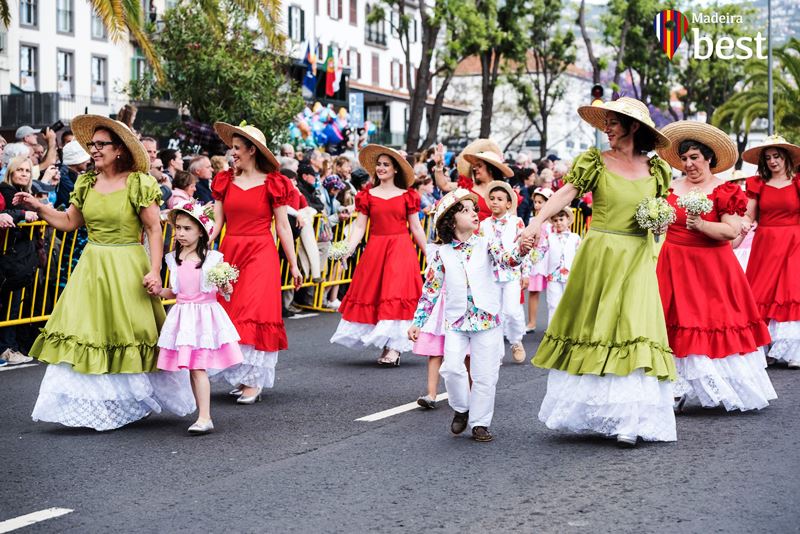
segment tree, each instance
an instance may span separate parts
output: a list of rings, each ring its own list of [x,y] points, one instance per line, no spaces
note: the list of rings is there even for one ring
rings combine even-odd
[[[532,60],[519,64],[515,74],[508,78],[517,91],[519,105],[539,135],[540,141],[540,157],[544,158],[547,154],[548,144],[548,121],[555,103],[561,99],[565,90],[561,76],[575,60],[574,33],[560,28],[563,0],[529,0],[532,6],[533,23],[530,28],[530,56]]]
[[[103,23],[113,41],[120,42],[124,40],[127,33],[137,41],[145,57],[152,66],[157,77],[162,78],[164,73],[158,59],[147,31],[141,2],[137,0],[89,0],[90,5]],[[191,1],[185,0],[181,3],[196,5],[207,14],[210,30],[218,32],[225,30],[226,6],[232,6],[257,19],[266,39],[274,45],[283,39],[277,28],[280,15],[280,0],[203,0]],[[11,22],[8,0],[0,0],[0,20],[8,27]]]
[[[740,91],[734,94],[716,110],[713,120],[714,124],[738,135],[743,133],[748,135],[756,119],[768,119],[768,75],[766,61],[753,61],[746,66],[746,75]],[[773,72],[775,129],[777,133],[792,138],[800,138],[800,40],[792,38],[783,46],[773,51],[775,62]]]
[[[679,97],[683,105],[682,117],[678,117],[676,112],[672,112],[675,119],[684,119],[700,111],[706,113],[706,122],[711,123],[716,109],[733,95],[735,86],[744,76],[745,62],[719,59],[715,56],[702,60],[695,59],[689,54],[684,54],[685,59],[681,63],[681,67],[677,70],[677,80],[685,90]],[[693,24],[703,34],[710,37],[715,42],[722,35],[736,39],[742,36],[752,36],[751,28],[744,25],[736,24],[725,25],[719,24],[700,24]],[[708,14],[717,13],[721,15],[740,16],[745,20],[755,19],[755,10],[732,4],[723,5],[713,4],[703,8],[696,9],[695,12]],[[691,46],[691,40],[686,46]]]
[[[581,0],[578,13],[578,18],[577,22],[580,29],[582,38],[587,51],[588,59],[592,67],[592,74],[593,84],[601,84],[601,73],[605,65],[604,59],[596,57],[588,32],[585,19],[585,0]]]
[[[261,41],[261,33],[247,27],[247,13],[230,5],[223,12],[225,26],[230,31],[225,34],[208,31],[211,20],[201,6],[186,3],[167,12],[163,31],[156,36],[154,45],[165,72],[163,80],[150,80],[131,85],[130,94],[133,98],[148,99],[167,95],[172,100],[188,108],[193,118],[204,123],[223,121],[237,124],[243,119],[263,130],[268,139],[281,133],[303,106],[301,92],[288,78],[288,66],[280,50],[273,50],[266,43],[261,50],[254,46]]]

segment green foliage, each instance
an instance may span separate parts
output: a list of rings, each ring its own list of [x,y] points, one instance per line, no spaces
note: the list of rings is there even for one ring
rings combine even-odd
[[[783,47],[773,50],[774,60],[773,76],[774,96],[774,116],[776,133],[795,140],[800,139],[800,40],[792,38]],[[749,133],[756,119],[768,119],[768,74],[766,60],[749,62],[745,69],[745,77],[741,91],[734,94],[718,108],[714,116],[713,123],[721,128],[734,133],[742,131]]]
[[[209,31],[211,21],[199,5],[190,3],[181,5],[167,12],[163,31],[153,40],[157,51],[163,63],[165,74],[163,81],[147,80],[132,84],[129,89],[130,97],[138,99],[168,98],[187,107],[194,119],[207,123],[222,121],[237,124],[243,119],[260,128],[269,139],[282,133],[294,115],[302,109],[303,103],[300,91],[288,78],[286,60],[268,47],[259,33],[248,28],[246,13],[230,4],[224,12],[226,33]]]

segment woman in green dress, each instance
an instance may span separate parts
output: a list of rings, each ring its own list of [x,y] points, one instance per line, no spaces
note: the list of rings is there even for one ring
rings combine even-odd
[[[41,218],[58,230],[69,232],[86,225],[89,241],[51,316],[30,351],[31,355],[48,364],[32,416],[34,420],[60,423],[67,426],[106,430],[118,428],[165,408],[179,415],[185,415],[195,410],[187,373],[157,372],[158,332],[166,316],[160,300],[154,296],[161,288],[162,237],[159,213],[160,191],[155,179],[148,175],[149,158],[143,146],[126,126],[109,118],[85,114],[72,120],[72,129],[81,145],[88,146],[96,170],[79,175],[67,211],[61,212],[40,203],[28,193],[16,193],[14,203],[35,209]],[[150,258],[142,245],[143,228],[150,245]]]
[[[638,226],[634,218],[635,208],[645,197],[667,196],[671,175],[670,167],[656,156],[648,158],[646,154],[658,146],[669,146],[669,140],[657,131],[645,105],[635,99],[624,97],[601,105],[580,107],[578,112],[583,119],[606,133],[611,150],[601,152],[593,148],[577,158],[561,189],[551,197],[523,233],[522,238],[529,245],[538,240],[543,222],[568,205],[578,195],[593,191],[593,218],[590,230],[578,251],[563,297],[533,359],[533,364],[549,370],[547,391],[538,416],[549,428],[579,433],[594,433],[616,438],[619,446],[634,446],[639,438],[649,441],[675,441],[676,437],[671,380],[675,379],[675,365],[669,346],[655,270],[657,257],[653,238]]]

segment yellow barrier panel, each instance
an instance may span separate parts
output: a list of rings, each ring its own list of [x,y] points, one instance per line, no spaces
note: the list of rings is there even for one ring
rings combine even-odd
[[[46,321],[70,277],[88,238],[85,228],[72,232],[58,231],[42,222],[19,225],[21,229],[27,232],[27,237],[38,242],[37,249],[41,251],[40,257],[44,257],[44,266],[38,268],[33,283],[27,287],[12,292],[0,291],[0,304],[2,308],[0,315],[0,327],[11,326]],[[321,281],[316,282],[306,273],[300,287],[312,289],[311,305],[301,307],[318,311],[333,311],[324,307],[324,294],[333,286],[349,284],[369,236],[369,225],[365,236],[353,255],[347,262],[334,261],[325,254]],[[357,217],[353,217],[333,226],[333,236],[331,242],[346,240]],[[572,231],[583,236],[589,227],[580,210],[574,210],[575,214]],[[293,289],[288,263],[281,257],[281,290]],[[166,252],[174,249],[174,238],[170,226],[165,224],[163,234]],[[314,221],[315,235],[319,237],[325,217],[317,214]],[[432,216],[427,216],[421,221],[426,236],[431,236]],[[3,255],[8,248],[9,232],[1,232]],[[424,272],[426,259],[422,251],[418,251],[420,273]],[[170,278],[169,269],[162,267],[163,285],[168,286]],[[225,234],[224,229],[214,248],[218,247]],[[321,248],[326,252],[330,243],[320,243]],[[173,304],[175,300],[163,300],[165,305]],[[295,250],[302,246],[299,239],[295,243]],[[12,308],[18,309],[12,315]],[[280,243],[276,240],[280,252]]]

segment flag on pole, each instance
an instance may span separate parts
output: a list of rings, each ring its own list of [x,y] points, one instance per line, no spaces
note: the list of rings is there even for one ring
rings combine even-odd
[[[329,45],[326,61],[326,96],[331,97],[335,94],[334,84],[335,76],[335,61],[333,55],[333,47]]]
[[[306,72],[303,81],[302,93],[304,98],[309,99],[313,99],[315,95],[317,79],[316,77],[317,73],[317,61],[315,56],[310,47],[310,41],[307,46],[307,51],[303,61],[306,67]]]
[[[341,86],[341,82],[344,66],[344,60],[341,51],[338,56],[338,61],[336,66],[334,82],[333,87],[334,93],[338,92]]]

